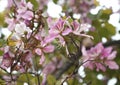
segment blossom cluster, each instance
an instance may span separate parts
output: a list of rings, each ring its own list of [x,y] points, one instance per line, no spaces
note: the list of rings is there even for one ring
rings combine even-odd
[[[101,44],[103,43],[98,43],[94,48],[93,46],[90,50],[86,50],[84,46],[83,45],[82,51],[83,55],[82,59],[83,57],[83,62],[85,62],[83,65],[83,66],[88,68],[92,70],[95,69],[98,71],[100,70],[105,71],[106,71],[106,67],[108,67],[110,69],[119,69],[119,67],[115,61],[113,60],[116,56],[117,51],[116,53],[116,51],[112,51],[112,47],[106,47],[106,48]]]
[[[67,15],[68,14],[72,12],[76,14],[80,15],[80,19],[81,23],[85,23],[91,25],[92,23],[92,21],[88,16],[90,12],[90,10],[96,7],[95,2],[94,0],[69,0],[71,1],[67,1],[67,4],[68,10],[65,11]],[[91,26],[90,30],[93,31],[95,30],[95,27]],[[66,6],[66,2],[64,5]],[[71,11],[70,12],[70,10],[71,10]],[[74,15],[74,14],[73,13],[73,15]]]
[[[10,15],[6,17],[6,20],[5,20],[8,25],[8,28],[11,32],[7,40],[7,45],[0,50],[4,51],[3,58],[1,64],[0,63],[1,68],[6,69],[6,71],[9,67],[11,71],[15,71],[14,70],[18,71],[22,73],[32,69],[33,61],[32,59],[37,56],[40,56],[39,64],[43,65],[43,64],[45,61],[45,55],[49,53],[53,53],[55,49],[55,46],[51,43],[54,42],[56,40],[58,40],[58,42],[61,46],[66,47],[67,44],[66,43],[65,37],[71,35],[71,34],[75,36],[81,36],[88,37],[92,38],[92,36],[86,35],[86,30],[88,29],[87,25],[83,24],[81,24],[76,20],[69,21],[73,18],[69,18],[71,17],[57,19],[54,21],[50,20],[48,17],[47,22],[48,23],[45,23],[45,19],[42,15],[42,11],[40,10],[34,10],[31,2],[27,2],[24,0],[19,1],[15,2],[11,1],[11,6],[10,4],[9,9],[14,9],[11,11],[13,12],[8,14]],[[47,24],[48,24],[49,29],[44,26]]]

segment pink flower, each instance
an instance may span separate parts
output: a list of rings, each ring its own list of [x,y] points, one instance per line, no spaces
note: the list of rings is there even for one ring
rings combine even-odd
[[[77,21],[73,21],[72,23],[73,29],[73,34],[81,36],[89,37],[90,38],[94,38],[92,36],[84,34],[86,33],[84,32],[88,29],[88,25],[86,24],[82,24],[80,25]]]
[[[13,0],[8,0],[7,6],[8,5],[7,7],[9,8],[13,6],[14,2],[13,4]]]
[[[40,4],[39,9],[43,9],[47,4],[49,0],[37,0],[39,4]]]
[[[93,70],[95,67],[97,71],[102,70],[102,71],[106,71],[106,67],[109,67],[109,69],[119,69],[119,67],[116,63],[116,62],[112,60],[116,57],[116,53],[118,53],[116,51],[112,51],[112,47],[108,47],[106,48],[101,44],[103,43],[98,43],[94,48],[93,46],[90,50],[86,50],[84,46],[83,45],[82,51],[83,55],[82,60],[83,58],[83,62],[85,62],[83,65],[88,68]]]
[[[8,29],[11,31],[13,31],[16,25],[16,20],[12,18],[13,19],[7,18],[6,17],[5,21],[8,25]]]
[[[44,66],[42,73],[43,73],[43,77],[44,77],[42,81],[42,85],[45,85],[46,81],[47,81],[46,78],[48,75],[53,73],[57,70],[55,69],[58,69],[63,66],[63,61],[56,57],[53,57],[51,62],[50,62]]]
[[[33,7],[33,6],[30,2],[26,3],[25,0],[22,0],[20,4],[19,3],[18,8],[17,13],[18,11],[17,19],[20,20],[18,19],[22,18],[26,20],[31,20],[33,17],[34,16],[32,11],[31,11]]]
[[[3,56],[2,63],[1,61],[0,67],[4,69],[6,69],[10,67],[13,62],[12,57],[13,57],[10,52],[6,52]]]
[[[43,63],[45,60],[45,55],[44,54],[46,53],[50,53],[54,51],[54,46],[45,42],[41,40],[40,45],[41,46],[37,46],[39,47],[35,49],[35,53],[41,56],[40,63],[40,64],[44,64]],[[40,39],[41,39],[41,38],[40,37]]]
[[[59,39],[61,44],[64,46],[65,42],[63,36],[65,36],[72,32],[72,29],[68,26],[67,25],[67,20],[64,20],[60,18],[57,22],[58,23],[56,23],[51,27],[49,31],[49,35],[47,39],[48,39],[47,42],[54,40],[56,38],[58,38]],[[66,24],[67,27],[65,27]]]

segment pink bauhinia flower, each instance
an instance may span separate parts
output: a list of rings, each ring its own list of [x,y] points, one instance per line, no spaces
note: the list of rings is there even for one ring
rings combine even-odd
[[[13,31],[16,25],[16,20],[12,18],[13,19],[7,18],[6,17],[5,21],[8,25],[8,29],[11,31]]]
[[[41,37],[37,37],[36,35],[36,38],[41,41],[39,46],[35,49],[35,53],[41,56],[40,60],[40,64],[44,64],[43,63],[45,60],[45,55],[43,54],[48,53],[50,53],[54,51],[54,46],[50,44],[45,42],[43,38],[43,41]],[[40,39],[38,39],[38,38],[39,38]]]
[[[65,36],[72,32],[72,29],[68,26],[67,25],[67,20],[68,19],[64,20],[60,18],[57,22],[58,23],[56,23],[51,27],[49,31],[49,35],[46,40],[46,42],[49,42],[55,39],[56,38],[58,38],[59,39],[61,44],[62,44],[64,47],[65,43],[63,36]],[[65,27],[65,25],[66,25],[66,26]]]
[[[12,58],[13,60],[13,55],[9,52],[5,52],[7,53],[4,53],[2,61],[0,65],[1,68],[6,69],[10,67],[12,64],[13,62]]]
[[[17,13],[18,13],[17,17],[18,21],[21,17],[22,18],[26,20],[31,20],[33,17],[34,16],[32,10],[33,6],[29,1],[27,4],[25,0],[22,0],[18,6],[18,8]]]
[[[79,24],[79,22],[75,21],[73,21],[72,24],[73,32],[72,30],[73,34],[81,36],[89,37],[90,38],[94,38],[92,36],[88,35],[85,34],[86,30],[88,30],[88,28],[89,28],[87,24]]]
[[[112,47],[108,47],[106,48],[101,44],[103,43],[98,43],[94,48],[93,46],[90,50],[86,50],[84,46],[83,46],[82,50],[83,56],[82,58],[84,63],[83,65],[88,68],[93,70],[95,67],[97,71],[102,70],[102,71],[106,71],[106,67],[108,67],[110,69],[119,69],[119,67],[115,61],[113,60],[116,56],[117,51],[116,53],[116,51],[112,51]]]

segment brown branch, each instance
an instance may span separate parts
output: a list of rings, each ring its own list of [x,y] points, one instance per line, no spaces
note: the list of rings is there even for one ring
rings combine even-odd
[[[113,40],[115,41],[110,41],[106,43],[102,44],[106,47],[111,46],[120,46],[120,40]]]

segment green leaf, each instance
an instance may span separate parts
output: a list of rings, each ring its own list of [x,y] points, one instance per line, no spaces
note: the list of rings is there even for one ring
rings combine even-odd
[[[61,81],[59,80],[57,80],[55,85],[61,85]]]
[[[72,18],[68,18],[68,22],[71,23],[73,22],[73,19]]]
[[[0,80],[0,85],[6,85],[5,80],[4,82],[1,78]]]
[[[57,4],[58,0],[53,0],[54,3]]]
[[[35,76],[30,75],[32,74],[26,73],[25,74],[21,74],[18,79],[17,82],[19,83],[16,85],[22,85],[26,82],[27,84],[28,80],[30,84],[31,82],[34,77]],[[32,83],[31,85],[33,85]]]
[[[102,19],[106,21],[108,21],[111,14],[112,14],[112,10],[110,9],[106,9],[104,10],[100,10],[99,14],[100,12],[101,14],[100,19]]]
[[[110,34],[111,35],[115,35],[116,31],[114,26],[111,24],[107,22],[106,24],[105,22],[105,27]]]
[[[74,78],[75,79],[72,78],[68,80],[68,85],[81,85],[79,81],[78,80]]]
[[[51,75],[48,75],[47,79],[48,85],[55,85],[56,81],[55,77]]]
[[[0,13],[0,26],[3,26],[4,24],[4,20],[5,16],[4,12],[2,13]]]

